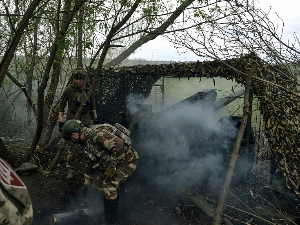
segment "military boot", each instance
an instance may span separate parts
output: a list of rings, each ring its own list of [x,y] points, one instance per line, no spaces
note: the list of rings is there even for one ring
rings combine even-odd
[[[104,199],[105,218],[105,221],[107,225],[115,225],[117,221],[118,212],[119,198],[112,200]]]

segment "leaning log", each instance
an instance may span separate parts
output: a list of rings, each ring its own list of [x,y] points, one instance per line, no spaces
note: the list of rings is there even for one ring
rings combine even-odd
[[[212,218],[214,217],[214,213],[215,209],[214,206],[209,203],[191,191],[187,191],[188,197],[193,201],[195,205],[207,215]],[[226,224],[231,225],[233,225],[228,219],[224,218],[223,219],[223,220]]]

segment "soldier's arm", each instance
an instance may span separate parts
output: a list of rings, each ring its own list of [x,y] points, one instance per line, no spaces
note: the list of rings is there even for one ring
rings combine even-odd
[[[97,114],[96,109],[94,96],[92,94],[91,99],[91,110],[92,110],[94,115],[94,119],[97,119]]]
[[[91,110],[93,111],[94,119],[97,119],[97,114],[96,110]]]
[[[63,119],[63,112],[59,112],[58,118],[59,116],[59,122],[61,122],[61,124],[64,120]]]
[[[94,170],[92,169],[93,163],[91,159],[86,155],[85,154],[84,167],[84,173],[85,179],[92,180],[93,180],[94,175],[92,174],[94,174]]]
[[[68,100],[69,92],[69,88],[66,88],[63,93],[61,98],[59,102],[59,112],[58,116],[59,122],[63,122],[63,120],[64,110],[67,104]]]
[[[100,130],[102,131],[95,131],[90,133],[90,138],[94,143],[94,144],[102,147],[115,154],[116,158],[117,157],[122,153],[124,144],[124,141],[120,138],[116,136],[105,130]]]

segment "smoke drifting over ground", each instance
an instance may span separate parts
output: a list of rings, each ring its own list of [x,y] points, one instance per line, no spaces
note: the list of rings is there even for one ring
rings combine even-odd
[[[207,194],[210,189],[215,189],[218,197],[220,188],[223,183],[229,161],[239,126],[240,118],[224,117],[215,122],[214,112],[212,104],[217,96],[213,91],[209,91],[204,94],[197,95],[185,101],[176,104],[158,113],[143,112],[141,105],[145,100],[140,96],[136,101],[133,95],[128,101],[127,108],[133,116],[131,123],[133,148],[138,152],[140,159],[137,169],[118,192],[119,200],[119,209],[118,224],[155,224],[159,225],[168,224],[186,224],[186,216],[183,220],[175,208],[179,203],[191,207],[191,199],[183,192],[187,189],[191,189],[200,194]],[[74,181],[65,181],[66,174],[61,173],[59,181],[53,180],[46,187],[56,186],[62,187],[64,205],[54,212],[60,215],[60,224],[100,224],[104,221],[103,202],[103,193],[99,192],[94,189],[89,190],[85,199],[81,191],[84,179],[83,175],[79,173]],[[44,202],[52,202],[51,196],[57,195],[58,189],[44,197]],[[243,165],[239,168],[247,168],[241,147],[239,161]],[[202,224],[202,213],[195,221],[189,224]],[[45,218],[37,218],[38,224],[49,224],[44,222]],[[40,202],[40,196],[35,194],[34,203]],[[31,189],[35,191],[36,182],[33,178]],[[197,208],[193,207],[190,214],[194,213]],[[189,222],[197,217],[189,217]],[[66,172],[64,168],[60,171]],[[42,217],[39,213],[35,215]]]
[[[232,140],[234,140],[237,134],[237,129],[230,119],[225,119],[215,125],[214,109],[211,106],[215,99],[209,95],[211,98],[198,101],[187,101],[176,104],[158,113],[153,114],[149,113],[141,113],[134,118],[136,126],[134,128],[133,139],[134,147],[141,157],[137,174],[147,180],[146,185],[151,184],[162,191],[176,193],[180,193],[184,190],[200,184],[208,179],[213,180],[215,184],[222,184],[225,172],[224,161],[224,152],[218,151],[221,149],[232,149]],[[129,112],[133,114],[139,111],[136,102],[141,103],[141,98],[139,97],[137,102],[132,95],[128,105]]]

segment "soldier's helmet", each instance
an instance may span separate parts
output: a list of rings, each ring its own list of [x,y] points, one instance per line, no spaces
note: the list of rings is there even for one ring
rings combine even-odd
[[[70,120],[66,121],[62,129],[62,135],[65,140],[68,141],[72,138],[71,137],[72,132],[78,132],[80,133],[83,127],[84,127],[81,121],[79,120],[71,119],[73,120]]]
[[[85,79],[87,75],[87,71],[83,68],[81,67],[79,67],[75,69],[72,71],[72,77],[78,79]]]

